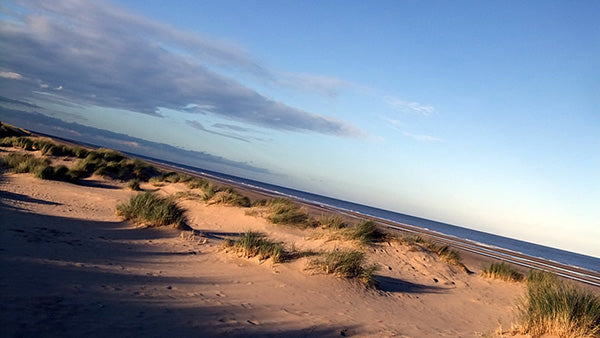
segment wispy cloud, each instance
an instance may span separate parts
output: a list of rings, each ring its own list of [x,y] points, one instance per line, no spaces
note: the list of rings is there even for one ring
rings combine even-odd
[[[10,79],[19,80],[23,79],[22,75],[19,74],[14,72],[8,72],[2,71],[4,72],[0,72],[0,77],[3,78]]]
[[[239,132],[247,132],[251,130],[248,128],[242,127],[235,125],[219,123],[216,123],[212,125],[213,127],[226,130],[231,130]]]
[[[185,123],[189,126],[195,129],[199,130],[216,135],[217,135],[229,138],[234,139],[248,143],[250,143],[250,141],[249,140],[239,136],[225,133],[222,133],[210,130],[205,128],[200,122],[191,120],[186,120]]]
[[[396,98],[388,97],[386,100],[388,104],[394,108],[403,112],[410,113],[414,113],[425,116],[429,116],[435,113],[435,108],[430,105],[424,105],[420,103],[416,102],[410,102],[401,100]]]
[[[410,133],[406,131],[402,131],[402,134],[406,137],[410,138],[416,141],[423,142],[443,142],[443,139],[436,137],[428,135],[422,134],[416,134]]]
[[[271,70],[257,62],[241,47],[188,32],[142,17],[105,3],[79,0],[34,1],[19,3],[25,9],[6,13],[8,17],[0,20],[0,42],[5,50],[12,51],[3,55],[4,81],[13,80],[16,73],[22,78],[39,80],[18,81],[19,85],[10,87],[0,80],[0,93],[4,96],[23,99],[22,95],[42,86],[55,89],[64,100],[83,104],[123,109],[159,117],[158,109],[163,108],[192,113],[199,111],[188,107],[211,107],[201,112],[277,130],[318,133],[346,137],[363,137],[365,133],[345,122],[299,109],[266,97],[226,75],[226,70],[240,71],[267,82],[281,83],[298,88],[316,88],[328,95],[334,95],[339,88],[344,85],[343,81],[322,76],[286,74]]]

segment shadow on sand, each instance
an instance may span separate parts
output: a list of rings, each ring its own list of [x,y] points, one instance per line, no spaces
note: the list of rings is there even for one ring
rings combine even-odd
[[[386,292],[414,293],[442,293],[446,292],[445,288],[425,285],[414,283],[391,277],[385,276],[375,275],[375,285],[378,290]]]

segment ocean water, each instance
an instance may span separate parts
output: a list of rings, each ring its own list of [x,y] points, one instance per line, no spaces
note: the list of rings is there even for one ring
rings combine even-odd
[[[171,162],[148,158],[153,161],[184,169],[199,174],[203,174],[268,192],[296,198],[309,202],[320,204],[379,218],[423,228],[443,234],[465,239],[486,245],[492,246],[544,259],[582,268],[593,271],[600,272],[600,258],[585,255],[505,237],[462,227],[386,210],[301,191],[238,177]]]

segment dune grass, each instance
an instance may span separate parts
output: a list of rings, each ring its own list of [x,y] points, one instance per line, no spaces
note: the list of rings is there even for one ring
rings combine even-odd
[[[141,181],[147,181],[151,178],[160,175],[160,172],[153,166],[138,159],[131,159],[116,151],[105,149],[98,149],[100,150],[90,151],[86,157],[75,163],[71,169],[77,176],[81,178],[88,177],[95,174],[115,179],[126,180],[137,179]]]
[[[286,198],[277,198],[263,202],[268,211],[267,220],[274,224],[281,224],[296,225],[309,226],[309,216],[307,212],[291,200]]]
[[[0,138],[19,136],[26,136],[30,135],[30,132],[26,130],[0,121]]]
[[[537,336],[545,334],[556,335],[563,337],[600,337],[600,300],[599,296],[576,286],[571,282],[560,280],[554,275],[538,271],[532,271],[527,278],[527,294],[518,306],[519,327],[522,333]]]
[[[328,253],[324,257],[311,260],[310,266],[315,267],[327,273],[333,274],[339,277],[351,279],[356,279],[367,285],[371,286],[374,285],[374,273],[377,269],[377,265],[367,265],[364,253],[356,250],[346,249],[337,249]]]
[[[456,266],[468,273],[471,273],[462,261],[462,258],[459,252],[450,248],[449,246],[445,245],[440,245],[430,239],[419,236],[406,236],[398,238],[398,241],[403,244],[420,248],[425,250],[437,256],[448,263]]]
[[[248,231],[239,238],[235,240],[226,240],[224,243],[224,247],[233,248],[235,252],[247,258],[257,257],[261,260],[271,258],[276,263],[283,262],[289,259],[290,253],[286,251],[283,243],[270,240],[263,234],[258,232]]]
[[[209,204],[223,204],[232,206],[243,207],[250,207],[251,203],[248,197],[244,196],[234,189],[229,187],[221,191],[216,192],[209,200]]]
[[[173,199],[161,197],[151,192],[144,192],[131,197],[129,201],[118,205],[117,210],[118,215],[137,224],[153,227],[158,226],[172,225],[177,228],[184,229],[188,228],[185,224],[184,210],[177,205]]]
[[[49,160],[45,158],[39,158],[29,154],[23,154],[14,153],[6,155],[2,161],[2,165],[10,169],[16,173],[32,173],[36,178],[50,180],[60,180],[74,183],[77,181],[77,177],[73,175],[66,166],[62,165],[55,167],[51,166]]]
[[[491,263],[490,266],[484,268],[481,273],[483,277],[495,279],[499,279],[512,282],[521,282],[524,278],[523,274],[516,271],[509,265],[504,262],[498,263]]]
[[[327,216],[323,216],[317,219],[316,222],[317,226],[319,226],[326,229],[339,230],[347,227],[348,225],[341,216],[337,215],[331,215]]]
[[[131,179],[133,180],[129,180],[126,185],[127,187],[128,188],[133,191],[139,191],[141,190],[140,185],[140,180],[138,179]]]
[[[40,150],[43,155],[77,157],[81,158],[86,157],[89,151],[81,147],[71,147],[64,145],[57,144],[48,138],[25,136],[13,136],[11,137],[5,137],[0,140],[0,146],[7,147],[12,147],[19,148],[30,151]]]
[[[380,231],[377,226],[375,222],[371,221],[364,221],[362,222],[348,227],[344,230],[343,234],[347,239],[359,241],[361,243],[366,244],[383,240],[386,236],[386,234]]]

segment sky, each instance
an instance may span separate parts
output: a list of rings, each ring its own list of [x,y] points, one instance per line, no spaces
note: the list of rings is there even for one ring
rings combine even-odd
[[[600,3],[596,1],[376,1],[125,1],[115,2],[71,0],[33,1],[3,1],[0,7],[0,107],[23,112],[33,120],[44,116],[80,125],[116,133],[218,158],[221,164],[199,163],[205,168],[474,229],[600,257],[600,101]]]

